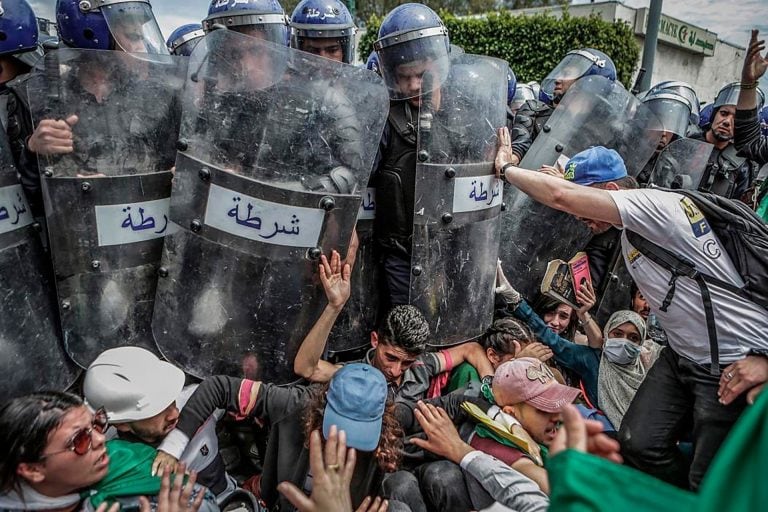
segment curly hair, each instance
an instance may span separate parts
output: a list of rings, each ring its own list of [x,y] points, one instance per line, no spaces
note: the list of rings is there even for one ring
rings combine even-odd
[[[411,355],[418,356],[426,350],[426,345],[431,333],[429,325],[421,311],[412,305],[398,305],[391,309],[384,320],[383,325],[379,328],[378,333],[381,342],[401,348]]]
[[[379,443],[374,455],[380,469],[385,472],[395,472],[399,467],[403,449],[403,430],[395,415],[395,406],[393,401],[388,398],[382,420],[382,428]],[[315,430],[322,430],[323,420],[326,403],[326,396],[330,383],[326,384],[318,389],[311,399],[305,411],[304,421],[305,447],[308,447],[311,432]]]
[[[63,418],[70,410],[84,405],[82,399],[73,394],[55,391],[42,391],[13,399],[0,408],[0,492],[6,492],[13,489],[20,492],[21,478],[16,472],[20,463],[39,462],[48,443],[49,435],[59,427]]]
[[[523,348],[533,341],[533,335],[530,329],[524,324],[518,320],[511,318],[501,318],[494,321],[479,340],[484,349],[492,348],[498,354],[515,354],[515,348],[513,342],[517,341]]]

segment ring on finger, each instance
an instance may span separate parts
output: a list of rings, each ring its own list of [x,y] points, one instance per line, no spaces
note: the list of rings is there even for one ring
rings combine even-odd
[[[733,374],[732,372],[728,372],[727,374],[726,372],[726,379],[728,380],[732,380],[733,378]]]
[[[329,464],[325,467],[330,470],[337,471],[340,467],[340,465],[338,464]]]

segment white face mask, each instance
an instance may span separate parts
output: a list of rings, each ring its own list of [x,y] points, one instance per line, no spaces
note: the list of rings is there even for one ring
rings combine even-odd
[[[641,347],[625,338],[608,338],[604,345],[603,351],[607,359],[614,364],[625,365],[631,364],[635,362],[639,356],[641,351]]]

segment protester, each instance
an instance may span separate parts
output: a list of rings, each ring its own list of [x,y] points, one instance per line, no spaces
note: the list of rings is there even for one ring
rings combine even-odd
[[[756,89],[759,80],[765,73],[768,68],[768,54],[765,58],[760,54],[765,48],[764,40],[758,40],[758,30],[752,30],[750,39],[742,71],[741,84],[737,105],[734,133],[734,144],[737,150],[755,161],[760,165],[768,164],[768,137],[761,134],[761,128],[758,116],[759,104]],[[756,211],[762,218],[768,222],[768,180],[765,180],[755,194]]]
[[[481,487],[494,501],[513,510],[544,511],[548,509],[549,501],[547,495],[541,491],[535,482],[496,458],[482,451],[477,450],[462,440],[451,419],[444,409],[420,401],[414,413],[428,439],[412,438],[411,443],[459,465],[465,473],[470,496],[476,509],[484,509],[490,504],[479,502],[483,497],[482,493],[477,492],[477,486]]]
[[[262,382],[223,376],[210,377],[202,382],[182,410],[176,427],[159,447],[155,468],[174,467],[193,436],[214,411],[221,408],[242,420],[249,419],[271,427],[260,482],[260,497],[270,509],[278,504],[281,509],[289,504],[277,494],[277,485],[287,480],[302,489],[311,490],[313,475],[309,475],[309,455],[304,444],[313,431],[321,428],[326,439],[337,428],[346,432],[346,444],[359,451],[353,479],[353,506],[359,506],[367,495],[377,495],[383,474],[396,470],[399,462],[402,433],[394,414],[392,403],[388,399],[387,384],[383,374],[368,364],[355,363],[344,366],[323,386],[309,386],[296,385],[284,387]],[[390,506],[393,511],[399,505],[390,501]]]
[[[529,329],[518,320],[511,318],[501,318],[494,321],[478,342],[485,348],[487,357],[495,371],[503,363],[515,358],[526,357],[532,357],[544,362],[552,358],[553,352],[544,344],[534,341],[533,336]],[[462,388],[472,381],[480,382],[481,378],[474,367],[469,362],[464,362],[452,370],[448,383],[443,392],[448,393]]]
[[[57,511],[92,510],[97,505],[100,512],[107,510],[107,501],[124,500],[146,494],[155,495],[160,493],[157,511],[165,512],[172,510],[219,510],[211,496],[202,487],[194,488],[196,477],[194,471],[180,495],[176,495],[181,489],[181,479],[177,477],[174,482],[174,495],[187,500],[180,509],[178,502],[168,503],[168,480],[170,472],[166,473],[162,485],[160,479],[149,474],[154,450],[141,444],[112,441],[107,443],[104,434],[108,425],[104,410],[92,412],[79,397],[68,393],[50,391],[30,394],[7,402],[0,410],[0,510],[53,510]],[[142,500],[143,510],[148,510],[148,500]]]
[[[646,323],[646,336],[661,346],[666,346],[668,343],[666,333],[656,317],[656,315],[650,312],[650,307],[647,301],[638,288],[633,280],[630,287],[630,309],[641,316]]]
[[[563,404],[573,402],[580,390],[558,383],[548,366],[533,358],[519,358],[502,364],[497,369],[491,386],[470,383],[467,388],[425,402],[444,409],[453,422],[458,425],[461,436],[471,447],[489,454],[533,480],[544,493],[548,492],[546,474],[542,466],[546,447],[554,436],[559,418],[557,412]],[[404,502],[415,512],[430,510],[470,510],[476,508],[478,503],[492,504],[491,495],[467,481],[461,467],[455,461],[447,460],[434,461],[423,454],[408,451],[412,468],[391,474],[384,480],[384,496]],[[418,408],[417,403],[400,401],[396,405],[397,416],[412,444],[420,429],[416,412]],[[492,422],[497,430],[506,430],[515,436],[515,441],[500,435],[483,421]],[[466,403],[473,404],[476,410],[488,415],[484,419],[464,409]]]
[[[766,498],[765,488],[753,475],[762,473],[768,448],[765,432],[768,403],[768,394],[762,393],[740,418],[712,462],[710,469],[696,494],[685,491],[628,467],[622,466],[617,446],[609,444],[599,432],[599,426],[581,419],[577,413],[569,408],[563,409],[564,425],[552,447],[549,472],[552,483],[551,510],[571,510],[574,503],[579,503],[583,509],[598,512],[628,508],[639,511],[658,512],[676,512],[683,510],[714,512],[724,510],[761,510]]]
[[[426,352],[426,345],[430,336],[429,326],[420,311],[413,306],[399,305],[390,311],[377,331],[371,333],[371,347],[363,361],[381,370],[387,380],[390,391],[396,397],[408,400],[416,400],[426,396],[432,378],[466,361],[473,365],[482,377],[493,375],[493,368],[482,346],[477,343],[471,342],[437,352]],[[322,314],[299,347],[294,363],[294,369],[297,374],[313,382],[326,382],[342,367],[321,359],[331,328],[350,296],[351,266],[347,263],[342,264],[339,254],[334,250],[330,261],[323,255],[319,268],[320,280],[324,288],[328,302]]]
[[[296,508],[300,512],[349,512],[353,511],[350,490],[356,459],[355,448],[347,448],[345,432],[332,429],[328,435],[327,441],[323,443],[321,431],[317,430],[311,432],[309,442],[310,470],[313,477],[312,494],[308,498],[303,491],[290,482],[283,482],[278,485],[278,489]],[[374,499],[367,496],[358,509],[358,512],[387,512],[389,503],[378,496]]]
[[[713,337],[701,306],[701,293],[694,279],[682,276],[670,281],[670,273],[640,252],[627,238],[629,230],[671,251],[685,254],[703,273],[717,276],[736,287],[744,286],[744,282],[698,208],[691,200],[677,193],[651,189],[635,190],[636,182],[628,176],[622,160],[615,152],[602,147],[591,148],[574,156],[565,166],[573,173],[570,181],[515,167],[511,162],[508,132],[502,128],[499,133],[500,145],[496,163],[498,171],[510,183],[540,202],[573,215],[595,219],[625,228],[622,238],[622,251],[630,273],[667,332],[670,346],[664,351],[639,389],[623,420],[620,435],[625,458],[645,471],[682,486],[697,488],[715,452],[746,404],[743,393],[768,379],[768,358],[750,352],[768,350],[768,344],[762,334],[768,327],[768,313],[763,307],[721,287],[709,286],[716,324],[717,344],[711,344]],[[675,427],[693,421],[694,453],[690,467],[676,447],[682,432]],[[719,376],[719,363],[727,365]]]
[[[602,338],[604,342],[600,348],[587,347],[570,343],[557,336],[551,334],[541,325],[541,321],[523,307],[524,302],[518,293],[510,286],[501,270],[499,276],[500,285],[498,289],[506,297],[514,315],[527,323],[553,351],[555,360],[573,371],[579,376],[588,396],[589,405],[603,412],[617,430],[629,405],[651,366],[656,362],[662,347],[652,340],[646,338],[646,324],[639,314],[626,310],[614,312],[605,325]]]
[[[183,371],[141,347],[126,346],[108,350],[99,355],[86,371],[83,387],[85,401],[94,409],[104,409],[111,424],[115,426],[118,438],[134,442],[141,442],[157,448],[178,423],[179,411],[197,387],[193,385],[184,387],[185,377]],[[233,478],[226,474],[223,460],[219,452],[216,423],[223,416],[223,411],[215,411],[195,434],[189,445],[180,458],[189,469],[197,472],[199,481],[213,492],[221,504],[238,487]]]

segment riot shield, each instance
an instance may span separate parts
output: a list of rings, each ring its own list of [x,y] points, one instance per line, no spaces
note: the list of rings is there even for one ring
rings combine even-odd
[[[325,306],[325,296],[317,278],[318,258],[336,248],[345,256],[387,113],[388,93],[380,78],[371,72],[221,29],[208,34],[192,53],[182,104],[183,116],[169,218],[181,228],[165,239],[153,324],[154,336],[163,355],[197,377],[225,374],[278,382],[295,380],[292,368],[297,348]]]
[[[702,141],[686,138],[682,138],[672,142],[662,150],[657,159],[649,181],[653,186],[675,189],[697,189],[704,175],[713,145]]]
[[[410,293],[410,302],[423,312],[432,330],[432,343],[436,345],[452,345],[475,338],[484,332],[492,321],[494,297],[495,268],[498,257],[502,184],[495,176],[496,130],[506,123],[506,86],[508,66],[505,61],[468,54],[452,57],[450,74],[438,93],[422,95],[419,118]],[[422,90],[430,90],[430,86],[422,84]],[[429,82],[430,77],[425,75],[424,82]]]
[[[175,229],[168,216],[169,199],[179,119],[178,96],[186,68],[185,59],[165,56],[153,63],[122,52],[63,49],[47,54],[43,71],[29,85],[30,99],[35,125],[51,120],[63,120],[72,126],[74,152],[40,157],[43,192],[65,348],[75,362],[84,368],[104,350],[123,345],[136,345],[156,351],[150,327],[163,236]]]
[[[35,222],[24,195],[4,132],[0,132],[0,291],[0,375],[3,398],[8,399],[43,389],[66,390],[76,379],[80,370],[66,356],[59,336],[54,287],[49,259],[43,249],[40,237],[40,225]]]
[[[571,156],[592,146],[600,145],[615,149],[623,158],[629,174],[634,175],[640,172],[655,150],[660,139],[661,126],[655,115],[619,84],[597,75],[579,79],[568,91],[521,162],[520,167],[536,171],[543,165],[565,164]],[[548,262],[558,258],[567,260],[586,245],[591,235],[588,229],[573,216],[555,210],[535,201],[512,186],[505,189],[502,228],[501,258],[506,275],[524,297],[533,298],[537,293]]]
[[[351,280],[351,292],[349,300],[337,319],[329,336],[328,347],[328,356],[332,359],[339,357],[354,357],[354,351],[370,347],[370,333],[376,329],[380,304],[381,290],[383,276],[379,262],[379,255],[374,238],[374,222],[376,211],[376,188],[368,186],[363,192],[356,228],[359,243]]]

